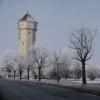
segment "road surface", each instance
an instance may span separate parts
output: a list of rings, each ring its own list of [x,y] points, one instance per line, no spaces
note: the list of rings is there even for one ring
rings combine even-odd
[[[0,100],[100,100],[100,97],[98,96],[94,96],[89,94],[81,93],[69,90],[65,88],[64,90],[64,88],[51,86],[38,84],[37,83],[23,82],[16,81],[6,80],[0,80]]]

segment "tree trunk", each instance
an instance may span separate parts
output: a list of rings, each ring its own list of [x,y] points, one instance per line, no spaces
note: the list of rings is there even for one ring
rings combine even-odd
[[[60,76],[59,75],[59,65],[57,63],[57,79],[59,85]]]
[[[80,74],[78,73],[77,78],[79,81],[80,77]]]
[[[16,76],[16,71],[14,69],[14,81]]]
[[[36,81],[37,78],[37,75],[35,73],[34,77]]]
[[[29,67],[27,71],[28,71],[27,75],[28,73],[27,77],[29,81],[29,76],[30,78],[29,73],[30,72]]]
[[[66,81],[68,78],[68,76],[66,76]]]
[[[79,81],[80,77],[80,76],[77,77]]]
[[[85,61],[82,61],[82,77],[83,85],[87,84],[86,83],[86,76],[85,65]]]
[[[39,73],[38,78],[39,76],[39,83],[41,80],[41,67],[39,67]]]
[[[20,70],[20,81],[22,78],[22,70]]]
[[[59,83],[59,74],[57,79],[58,81],[58,85]]]

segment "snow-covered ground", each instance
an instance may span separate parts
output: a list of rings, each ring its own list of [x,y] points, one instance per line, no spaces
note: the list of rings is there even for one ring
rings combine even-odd
[[[81,87],[83,86],[82,81],[82,79],[78,80],[73,79],[69,79],[67,80],[63,79],[59,81],[59,85],[66,86],[78,87],[82,86]],[[100,78],[96,79],[92,81],[91,82],[88,78],[87,81],[87,85],[85,85],[91,88],[92,86],[95,90],[95,87],[99,89],[100,89]],[[41,83],[44,83],[56,85],[57,84],[58,86],[58,81],[56,80],[50,79],[52,80],[43,79],[42,78]],[[29,80],[31,82],[38,82],[38,80],[32,79]],[[27,79],[23,79],[23,81],[28,81]],[[18,78],[18,80],[19,80],[19,79]]]
[[[69,79],[67,80],[60,80],[59,84],[64,85],[81,85],[82,84],[82,80],[81,79],[79,80]],[[90,85],[96,85],[96,84],[100,85],[100,79],[96,79],[92,81],[91,81],[87,79],[87,84]],[[42,82],[54,84],[57,84],[58,83],[57,80],[50,80],[42,79]]]
[[[66,86],[74,88],[80,89],[80,88],[85,90],[88,91],[96,91],[94,92],[99,93],[100,91],[100,79],[97,79],[93,81],[91,81],[87,79],[87,85],[83,86],[82,81],[83,80],[79,80],[70,79],[66,80],[60,80],[59,85],[64,86]],[[55,85],[58,84],[57,80],[42,80],[43,83],[51,84]]]

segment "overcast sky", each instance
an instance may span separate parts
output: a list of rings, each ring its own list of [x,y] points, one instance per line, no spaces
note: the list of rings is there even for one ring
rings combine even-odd
[[[28,10],[29,12],[34,18],[38,23],[37,38],[37,42],[36,40],[37,45],[44,47],[66,49],[69,54],[68,46],[69,42],[69,35],[74,28],[78,28],[80,25],[85,24],[89,26],[90,28],[95,29],[96,27],[98,28],[98,32],[95,39],[94,44],[94,56],[92,60],[92,62],[98,65],[100,65],[100,45],[99,47],[100,39],[100,0],[0,0],[0,52],[9,50],[18,52],[18,30],[17,25],[18,19],[20,19],[27,11]]]

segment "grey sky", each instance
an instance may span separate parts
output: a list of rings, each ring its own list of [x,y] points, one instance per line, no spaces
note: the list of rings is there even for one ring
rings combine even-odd
[[[95,39],[94,46],[94,56],[92,61],[96,64],[100,64],[100,52],[99,54],[100,49],[99,45],[98,45],[100,41],[100,0],[0,0],[0,47],[1,53],[4,49],[5,51],[7,50],[18,51],[17,27],[17,23],[18,19],[22,17],[26,12],[28,10],[30,13],[35,19],[39,24],[38,23],[37,38],[37,45],[45,47],[54,48],[60,48],[64,49],[68,48],[69,40],[69,35],[70,33],[73,29],[78,27],[83,24],[86,24],[91,27],[89,28],[93,28],[97,27],[98,28],[98,32]]]

